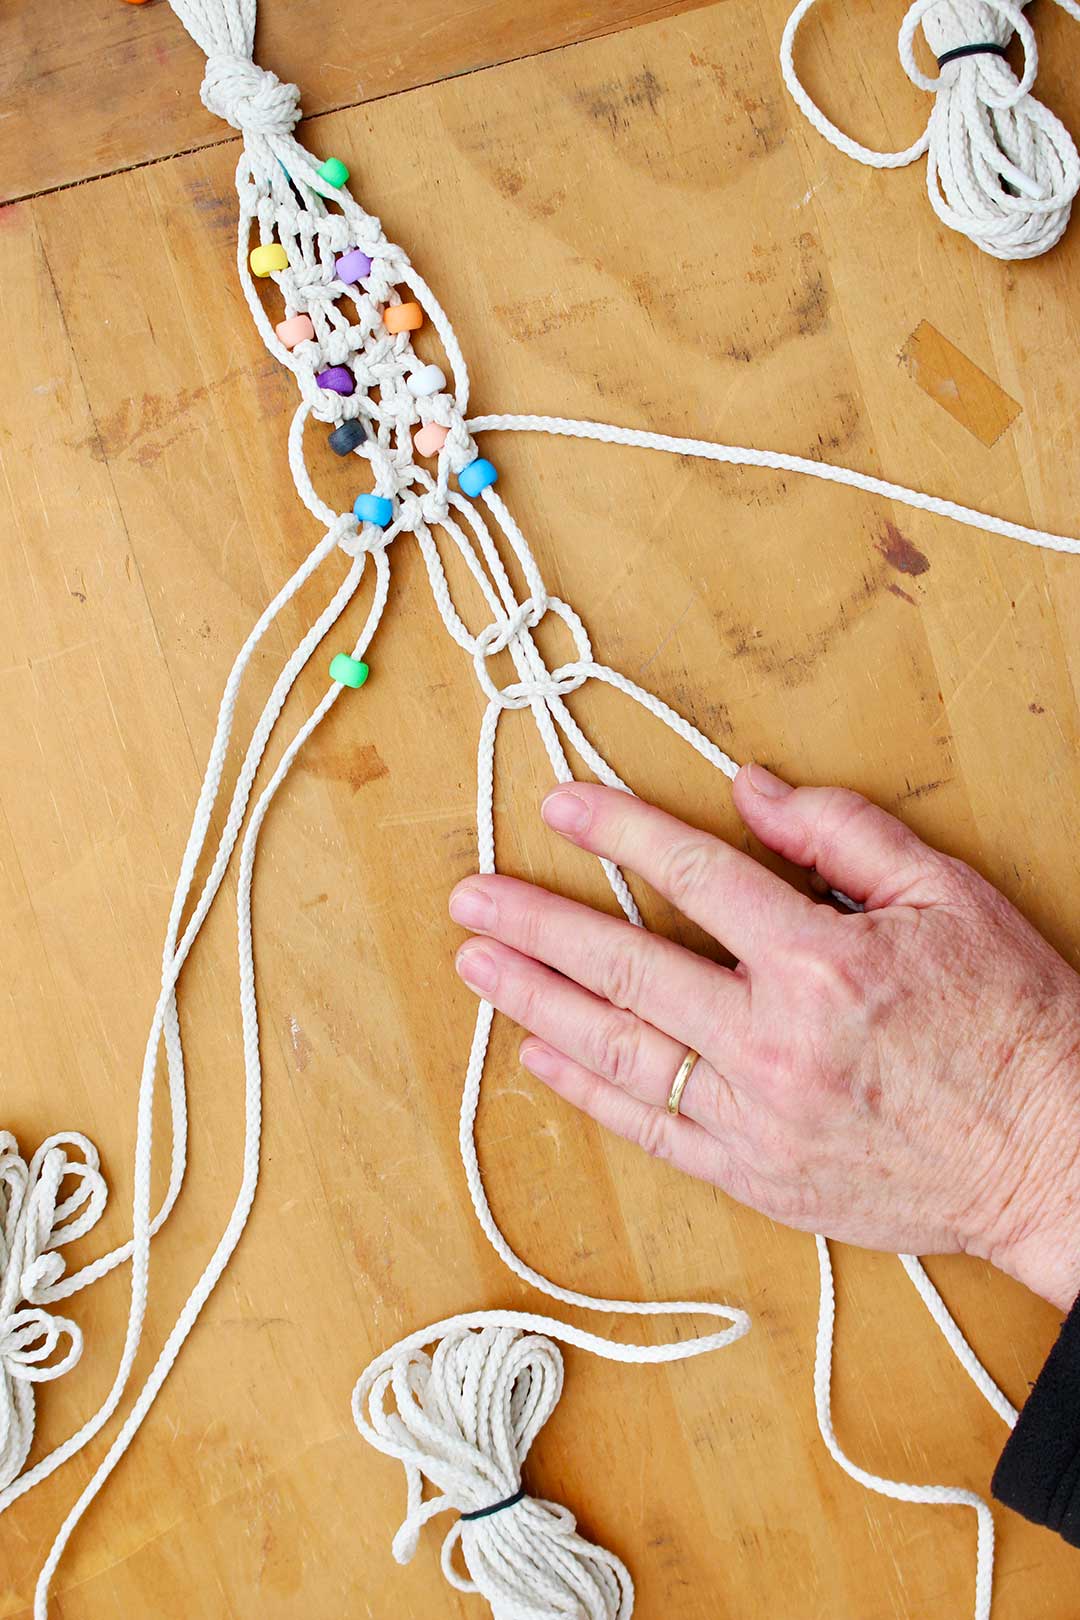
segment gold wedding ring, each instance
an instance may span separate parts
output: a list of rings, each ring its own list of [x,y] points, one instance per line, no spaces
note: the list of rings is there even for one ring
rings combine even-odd
[[[692,1049],[688,1048],[677,1072],[667,1100],[667,1111],[674,1115],[680,1112],[681,1099],[690,1077],[699,1059],[699,1054]]]

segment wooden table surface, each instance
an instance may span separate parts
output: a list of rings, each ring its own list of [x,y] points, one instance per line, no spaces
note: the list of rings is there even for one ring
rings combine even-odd
[[[594,416],[831,459],[1048,527],[1074,533],[1080,222],[1052,254],[1031,264],[998,264],[939,226],[925,199],[923,166],[885,175],[853,166],[806,128],[784,94],[775,60],[786,0],[681,5],[435,0],[380,11],[265,0],[265,62],[302,83],[312,150],[346,158],[358,193],[419,265],[449,310],[473,371],[475,409]],[[4,496],[0,758],[4,1118],[27,1151],[54,1129],[82,1128],[101,1146],[113,1199],[83,1258],[129,1232],[135,1090],[170,894],[226,671],[251,622],[317,536],[291,489],[284,451],[294,385],[260,347],[234,276],[234,139],[197,102],[201,58],[166,7],[88,0],[77,13],[12,0],[4,16],[0,247]],[[472,1306],[544,1307],[491,1254],[469,1211],[456,1145],[456,1110],[473,1006],[453,974],[446,891],[475,861],[473,754],[482,701],[469,664],[441,629],[415,547],[401,541],[369,686],[340,704],[300,760],[266,825],[255,895],[266,1113],[262,1179],[250,1229],[133,1449],[76,1536],[54,1586],[59,1617],[478,1617],[484,1605],[444,1586],[434,1526],[405,1570],[389,1554],[404,1499],[401,1471],[355,1435],[348,1393],[369,1356],[423,1323]],[[765,759],[796,780],[854,784],[995,880],[1073,962],[1080,962],[1077,739],[1079,564],[803,479],[709,467],[620,448],[506,437],[486,443],[552,589],[582,612],[599,655],[680,708],[736,757]],[[810,1375],[817,1288],[812,1243],[602,1137],[516,1068],[514,1029],[501,1027],[479,1122],[482,1159],[497,1214],[518,1251],[565,1284],[609,1294],[719,1297],[747,1305],[755,1331],[730,1351],[665,1370],[620,1367],[569,1352],[567,1389],[528,1466],[531,1489],[563,1501],[634,1570],[640,1620],[911,1620],[971,1613],[975,1516],[873,1499],[833,1467],[815,1430]],[[894,1258],[842,1250],[835,1420],[848,1451],[873,1470],[985,1490],[1005,1432],[949,1356]],[[242,1088],[230,887],[183,976],[192,1118],[190,1170],[178,1210],[154,1246],[143,1375],[219,1235],[238,1183]],[[824,3],[799,58],[825,107],[871,144],[906,145],[927,109],[894,57],[900,4]],[[743,838],[724,783],[615,693],[588,689],[571,703],[636,789],[734,840]],[[1056,1313],[983,1265],[954,1259],[930,1266],[974,1346],[1019,1402],[1056,1332]],[[595,872],[542,831],[535,810],[548,770],[526,720],[509,716],[500,748],[497,815],[505,868],[601,901]],[[1077,1554],[1000,1509],[996,1620],[1063,1620],[1077,1614]],[[105,1394],[119,1351],[128,1277],[117,1273],[73,1302],[88,1345],[79,1369],[42,1393],[38,1447],[70,1433]],[[57,1526],[104,1450],[104,1437],[0,1523],[0,1617],[29,1617],[34,1576]],[[1075,24],[1040,7],[1040,94],[1080,131]],[[239,708],[250,726],[282,655],[310,621],[320,586],[283,614]],[[287,707],[294,725],[325,688],[321,655]],[[331,501],[351,502],[348,468],[317,463]],[[679,933],[679,921],[648,901],[649,919]]]

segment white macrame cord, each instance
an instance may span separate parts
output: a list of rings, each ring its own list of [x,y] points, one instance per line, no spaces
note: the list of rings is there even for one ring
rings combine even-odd
[[[897,39],[902,68],[912,83],[935,97],[926,128],[909,147],[887,153],[861,145],[832,122],[808,93],[798,75],[793,57],[799,27],[818,0],[798,0],[785,25],[780,48],[780,67],[788,92],[817,132],[848,157],[868,167],[890,169],[907,166],[925,154],[927,194],[940,221],[995,258],[1013,261],[1035,257],[1051,249],[1063,235],[1080,182],[1080,162],[1074,141],[1060,120],[1032,94],[1039,62],[1035,34],[1022,9],[1029,0],[916,0],[905,13]],[[939,65],[935,77],[924,73],[915,59],[914,40],[919,27]],[[1002,53],[1015,32],[1023,49],[1024,67],[1019,80]],[[1080,20],[1078,0],[1056,0],[1071,17]]]
[[[289,742],[247,817],[256,775],[286,699],[302,670],[373,570],[372,601],[351,657],[367,654],[388,601],[392,542],[411,535],[421,550],[436,607],[450,637],[468,654],[485,700],[476,762],[479,871],[496,870],[493,805],[496,736],[506,710],[529,711],[558,781],[573,780],[568,750],[602,782],[628,791],[571,714],[565,699],[593,679],[607,684],[644,707],[730,779],[738,768],[730,757],[663,701],[595,659],[587,631],[571,606],[549,595],[530,547],[502,498],[491,486],[473,500],[449,485],[478,455],[474,434],[506,430],[561,434],[824,478],[1040,548],[1076,554],[1080,541],[997,518],[850,470],[787,455],[565,419],[528,416],[468,417],[469,373],[448,318],[409,260],[344,188],[330,184],[291,133],[299,117],[299,92],[252,63],[255,0],[170,0],[178,16],[208,56],[202,99],[245,138],[235,178],[239,203],[237,271],[266,348],[295,374],[301,398],[288,433],[289,463],[298,494],[326,532],[256,622],[230,672],[171,907],[159,990],[138,1089],[131,1240],[67,1278],[57,1249],[88,1231],[104,1209],[105,1191],[93,1145],[77,1134],[50,1138],[27,1165],[8,1132],[0,1134],[0,1511],[85,1447],[121,1405],[141,1339],[149,1288],[152,1238],[174,1207],[184,1179],[188,1116],[176,983],[240,843],[237,892],[238,958],[245,1080],[243,1163],[233,1213],[116,1436],[61,1526],[36,1582],[34,1620],[46,1620],[50,1583],[68,1539],[135,1435],[240,1239],[258,1180],[262,1092],[250,893],[260,833],[270,806],[304,744],[346,689],[336,680]],[[431,1517],[456,1509],[441,1559],[448,1582],[486,1597],[498,1620],[575,1615],[587,1620],[630,1620],[634,1584],[621,1561],[580,1537],[568,1510],[527,1494],[520,1479],[529,1446],[559,1397],[563,1366],[554,1339],[620,1362],[668,1363],[732,1345],[750,1329],[750,1318],[736,1306],[704,1301],[631,1301],[593,1297],[552,1282],[514,1253],[494,1220],[480,1170],[474,1129],[494,1009],[480,1002],[460,1103],[460,1148],[468,1191],[484,1234],[512,1273],[565,1306],[639,1317],[693,1317],[716,1325],[699,1336],[664,1345],[625,1344],[546,1316],[496,1311],[469,1312],[419,1330],[375,1359],[357,1383],[352,1407],[360,1433],[406,1468],[407,1510],[393,1553],[407,1561]],[[35,1384],[75,1365],[83,1344],[77,1326],[47,1307],[130,1261],[128,1322],[113,1385],[101,1406],[70,1438],[29,1468]],[[247,743],[210,870],[184,923],[222,786],[240,686],[258,645],[300,588],[340,551],[345,575],[285,663]],[[834,1303],[828,1245],[817,1239],[822,1298],[814,1379],[818,1420],[826,1445],[841,1467],[869,1489],[900,1500],[969,1506],[978,1516],[975,1620],[990,1615],[994,1528],[987,1503],[968,1491],[887,1480],[863,1470],[842,1451],[831,1424],[830,1379]],[[370,465],[374,493],[392,504],[385,528],[330,509],[316,492],[305,460],[305,427],[313,420],[335,427],[356,419],[366,430],[354,452]],[[409,387],[424,367],[406,332],[389,333],[382,312],[400,302],[405,283],[440,337],[454,383],[429,393]],[[308,315],[316,336],[288,350],[280,341],[256,291],[248,261],[253,230],[262,244],[282,244],[289,264],[273,275],[288,316]],[[973,1353],[915,1256],[902,1262],[959,1361],[1006,1424],[1017,1416]],[[160,1209],[150,1212],[155,1074],[164,1047],[173,1138],[169,1186]],[[472,634],[454,604],[443,563],[447,544],[459,553],[492,615],[487,628]],[[532,634],[549,613],[563,621],[575,656],[549,670]],[[434,475],[417,463],[412,431],[432,422],[447,430]],[[340,281],[334,259],[355,247],[372,260],[361,286]],[[605,860],[604,873],[626,917],[642,921],[621,871]],[[357,385],[348,397],[319,385],[320,372],[347,365]],[[518,600],[493,533],[511,548],[527,590]],[[488,661],[505,649],[518,678],[502,688],[493,681]]]

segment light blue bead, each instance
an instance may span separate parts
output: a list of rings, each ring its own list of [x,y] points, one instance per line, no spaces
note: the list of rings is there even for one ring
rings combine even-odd
[[[478,458],[461,470],[458,476],[458,480],[461,490],[470,497],[478,496],[483,490],[496,483],[498,475],[497,470],[491,462],[483,458]]]
[[[369,493],[363,493],[356,498],[354,505],[354,513],[359,523],[368,522],[381,527],[386,527],[391,523],[393,516],[393,504],[390,499]]]

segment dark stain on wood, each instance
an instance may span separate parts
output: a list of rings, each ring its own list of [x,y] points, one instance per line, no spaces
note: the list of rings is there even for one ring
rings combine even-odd
[[[579,91],[576,98],[590,118],[598,122],[607,123],[613,135],[628,127],[633,113],[644,107],[655,116],[664,89],[651,69],[646,67],[623,82],[613,80]]]
[[[516,197],[525,185],[524,176],[517,171],[512,169],[504,168],[495,170],[493,178],[495,186],[501,195],[509,199]]]
[[[139,466],[150,466],[170,447],[188,435],[193,424],[188,418],[196,407],[202,404],[214,390],[250,373],[250,367],[237,367],[209,385],[181,389],[170,395],[145,393],[139,403],[130,398],[124,400],[102,420],[96,433],[91,434],[75,448],[87,450],[96,461],[107,461],[128,452]]]
[[[733,657],[745,661],[757,671],[779,681],[783,687],[795,688],[812,679],[818,660],[827,653],[835,637],[846,633],[870,611],[879,591],[880,578],[863,576],[858,586],[837,604],[836,610],[828,622],[806,636],[802,645],[793,650],[788,643],[768,639],[760,628],[720,624],[720,632]]]
[[[883,534],[878,540],[877,549],[889,565],[901,573],[911,576],[918,576],[928,571],[930,567],[929,559],[890,521],[886,521]]]
[[[236,198],[216,189],[206,175],[195,175],[189,182],[187,188],[193,207],[210,229],[232,235],[236,233]]]
[[[307,751],[306,768],[314,775],[327,780],[347,783],[355,793],[371,782],[389,775],[389,769],[374,744],[367,743],[345,753]]]
[[[790,244],[761,251],[755,246],[753,256],[759,262],[744,274],[755,284],[765,286],[775,283],[778,290],[787,287],[786,297],[770,306],[767,319],[760,308],[719,343],[719,351],[727,358],[743,364],[777,352],[799,337],[813,336],[828,328],[830,317],[830,293],[820,263],[820,245],[812,232],[801,232],[794,245],[797,263]]]

